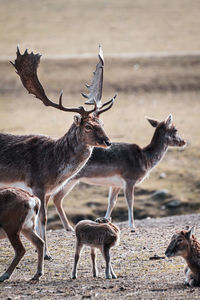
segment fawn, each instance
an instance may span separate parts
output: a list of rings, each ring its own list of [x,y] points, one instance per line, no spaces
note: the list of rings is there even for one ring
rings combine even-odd
[[[12,187],[6,188],[0,188],[0,239],[8,238],[15,251],[15,256],[12,262],[9,267],[0,278],[0,283],[7,279],[9,279],[14,270],[26,252],[24,247],[20,239],[20,235],[21,233],[36,247],[38,255],[38,262],[37,271],[32,280],[39,280],[39,278],[43,272],[44,243],[44,242],[38,235],[35,230],[36,220],[40,207],[40,200],[36,197],[21,189]]]
[[[75,227],[76,241],[76,249],[74,261],[74,265],[72,273],[72,277],[73,279],[77,278],[77,266],[79,258],[80,253],[83,246],[86,245],[91,247],[91,255],[93,271],[93,277],[97,277],[98,273],[96,265],[96,248],[100,249],[101,252],[104,258],[106,263],[106,267],[105,274],[106,279],[117,278],[117,277],[112,268],[111,263],[110,252],[110,248],[117,244],[119,241],[120,230],[117,226],[111,223],[110,219],[102,218],[98,218],[94,221],[88,220],[83,220],[78,223]]]
[[[180,256],[184,258],[187,264],[185,271],[186,278],[184,283],[191,287],[196,286],[200,286],[200,244],[197,240],[197,239],[194,235],[195,228],[194,226],[189,230],[185,230],[179,231],[175,234],[173,235],[170,243],[166,250],[165,255],[168,257]]]

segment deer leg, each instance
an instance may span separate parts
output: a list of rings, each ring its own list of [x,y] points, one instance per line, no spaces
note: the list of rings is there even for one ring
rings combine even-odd
[[[110,245],[104,244],[102,248],[102,253],[106,263],[105,275],[106,279],[110,279],[112,278],[111,269],[110,254]]]
[[[98,272],[96,264],[96,249],[95,248],[91,248],[91,257],[92,263],[93,273],[93,277],[97,277],[98,276]]]
[[[9,267],[0,277],[0,282],[2,282],[7,279],[9,279],[14,270],[24,255],[26,251],[20,239],[19,234],[20,233],[13,234],[9,234],[11,233],[6,232],[9,240],[11,243],[15,251],[15,255],[12,262],[11,263]]]
[[[109,189],[108,204],[107,210],[106,213],[105,218],[109,218],[116,203],[118,194],[119,194],[120,188],[118,188],[110,187]]]
[[[38,261],[37,270],[35,274],[31,280],[33,280],[38,281],[40,276],[44,275],[43,274],[43,270],[44,252],[44,242],[32,228],[30,229],[22,229],[22,232],[27,239],[31,241],[32,244],[36,247],[38,256]]]
[[[133,228],[132,229],[132,231],[135,231],[135,227],[133,213],[134,196],[134,184],[131,182],[126,182],[124,189],[124,192],[128,207],[128,213],[129,227]]]
[[[58,194],[53,195],[53,201],[63,225],[66,231],[74,231],[73,227],[71,226],[69,222],[62,206],[62,201],[63,203],[64,196],[68,195],[69,193],[78,182],[78,181],[71,180],[64,186],[62,190],[57,193]]]
[[[45,246],[44,259],[47,260],[52,260],[52,258],[49,253],[48,249],[46,233],[47,217],[47,207],[46,202],[45,195],[43,191],[44,190],[38,189],[33,189],[33,193],[40,199],[41,203],[39,214],[39,218],[37,226],[37,230],[38,230],[38,226],[39,227],[39,231],[37,231],[39,235],[40,235],[41,239],[44,240]],[[39,223],[39,226],[38,225]]]
[[[83,246],[84,245],[77,242],[76,243],[76,248],[74,260],[74,264],[72,274],[72,279],[76,279],[77,277],[77,266],[79,259],[81,250]]]

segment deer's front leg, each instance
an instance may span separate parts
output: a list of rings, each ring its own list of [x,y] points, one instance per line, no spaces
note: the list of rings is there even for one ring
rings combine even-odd
[[[66,231],[74,231],[73,227],[70,224],[64,211],[62,206],[62,202],[65,196],[69,194],[69,193],[78,182],[77,180],[71,180],[64,186],[62,190],[57,193],[58,194],[53,195],[53,201],[61,220],[64,227]]]
[[[134,197],[134,185],[132,181],[130,182],[128,181],[125,183],[124,192],[128,207],[128,213],[129,227],[132,228],[132,231],[135,231],[135,227],[133,213]]]
[[[47,220],[47,203],[45,198],[45,194],[43,190],[39,189],[33,189],[33,193],[40,199],[41,203],[39,214],[39,218],[37,226],[37,232],[44,242],[44,259],[47,260],[52,260],[52,258],[50,254],[49,254],[47,242],[46,230]]]
[[[116,203],[118,194],[119,194],[120,188],[118,188],[110,187],[109,189],[108,204],[107,210],[106,213],[105,218],[109,218]]]

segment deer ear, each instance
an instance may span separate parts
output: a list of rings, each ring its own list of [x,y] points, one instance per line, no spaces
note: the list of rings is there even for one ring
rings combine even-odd
[[[80,115],[75,115],[74,118],[74,122],[78,128],[79,125],[80,126],[82,119]]]
[[[151,119],[147,117],[145,117],[153,127],[157,127],[159,123],[158,121]]]
[[[169,127],[171,124],[173,120],[173,118],[171,114],[170,114],[165,121],[166,125]]]
[[[187,233],[187,238],[190,239],[191,238],[194,233],[195,235],[195,229],[196,229],[194,225]]]

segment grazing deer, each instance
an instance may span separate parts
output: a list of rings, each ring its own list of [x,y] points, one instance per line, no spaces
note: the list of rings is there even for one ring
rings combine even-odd
[[[99,218],[94,221],[88,220],[83,220],[78,223],[75,227],[76,241],[76,248],[74,261],[74,265],[72,273],[72,277],[73,279],[77,278],[77,267],[79,256],[83,246],[86,245],[91,248],[91,256],[93,271],[93,277],[97,277],[98,273],[96,265],[96,248],[100,249],[101,252],[104,258],[106,263],[106,267],[105,274],[106,279],[117,278],[112,268],[110,258],[110,248],[117,244],[119,241],[120,230],[116,225],[112,224],[110,220],[105,218]]]
[[[26,252],[24,247],[20,239],[20,235],[21,233],[36,247],[38,255],[38,262],[37,271],[32,280],[39,280],[39,278],[43,273],[44,242],[37,234],[35,230],[36,219],[38,216],[40,205],[40,200],[36,197],[21,189],[9,187],[5,188],[0,188],[0,239],[8,238],[15,251],[15,256],[12,262],[9,267],[0,278],[0,283],[7,279],[9,279],[14,270]]]
[[[172,115],[169,115],[166,121],[159,122],[148,118],[147,119],[152,126],[156,128],[152,139],[149,145],[141,149],[137,144],[119,143],[113,143],[109,149],[94,148],[92,155],[86,165],[82,170],[63,186],[63,188],[56,194],[54,196],[53,200],[66,231],[71,229],[68,221],[62,206],[62,201],[65,195],[67,195],[77,183],[81,182],[93,185],[107,186],[110,187],[109,194],[107,211],[105,217],[109,218],[116,202],[120,189],[123,188],[128,207],[129,226],[135,230],[133,215],[134,191],[135,186],[141,182],[155,166],[159,163],[166,153],[169,146],[183,147],[186,143],[178,134],[177,130],[172,123]]]
[[[197,240],[197,239],[194,235],[195,228],[194,226],[189,230],[185,230],[179,231],[175,234],[172,236],[171,241],[165,253],[166,256],[169,257],[180,256],[184,258],[187,264],[185,271],[186,278],[185,283],[186,284],[192,287],[195,286],[200,286],[200,244]]]
[[[27,188],[41,200],[41,208],[39,214],[40,235],[45,242],[45,258],[50,259],[48,252],[46,240],[46,208],[49,195],[57,191],[74,175],[85,165],[91,154],[94,146],[106,148],[112,145],[103,128],[103,124],[98,116],[112,107],[115,97],[102,105],[101,99],[103,82],[103,70],[104,62],[101,47],[99,54],[99,62],[96,67],[92,84],[87,86],[89,91],[88,95],[82,94],[88,98],[87,104],[94,104],[94,108],[90,110],[86,110],[83,106],[76,108],[72,108],[64,107],[62,103],[62,92],[59,99],[59,105],[48,99],[42,86],[37,76],[37,70],[40,60],[40,55],[31,53],[29,54],[26,50],[22,56],[20,52],[17,47],[17,57],[13,65],[17,71],[25,88],[43,102],[44,105],[53,107],[62,111],[69,112],[75,112],[79,114],[74,116],[74,121],[67,133],[62,137],[58,139],[52,139],[51,137],[40,135],[24,135],[0,134],[0,182],[2,186],[22,184],[23,188]]]

